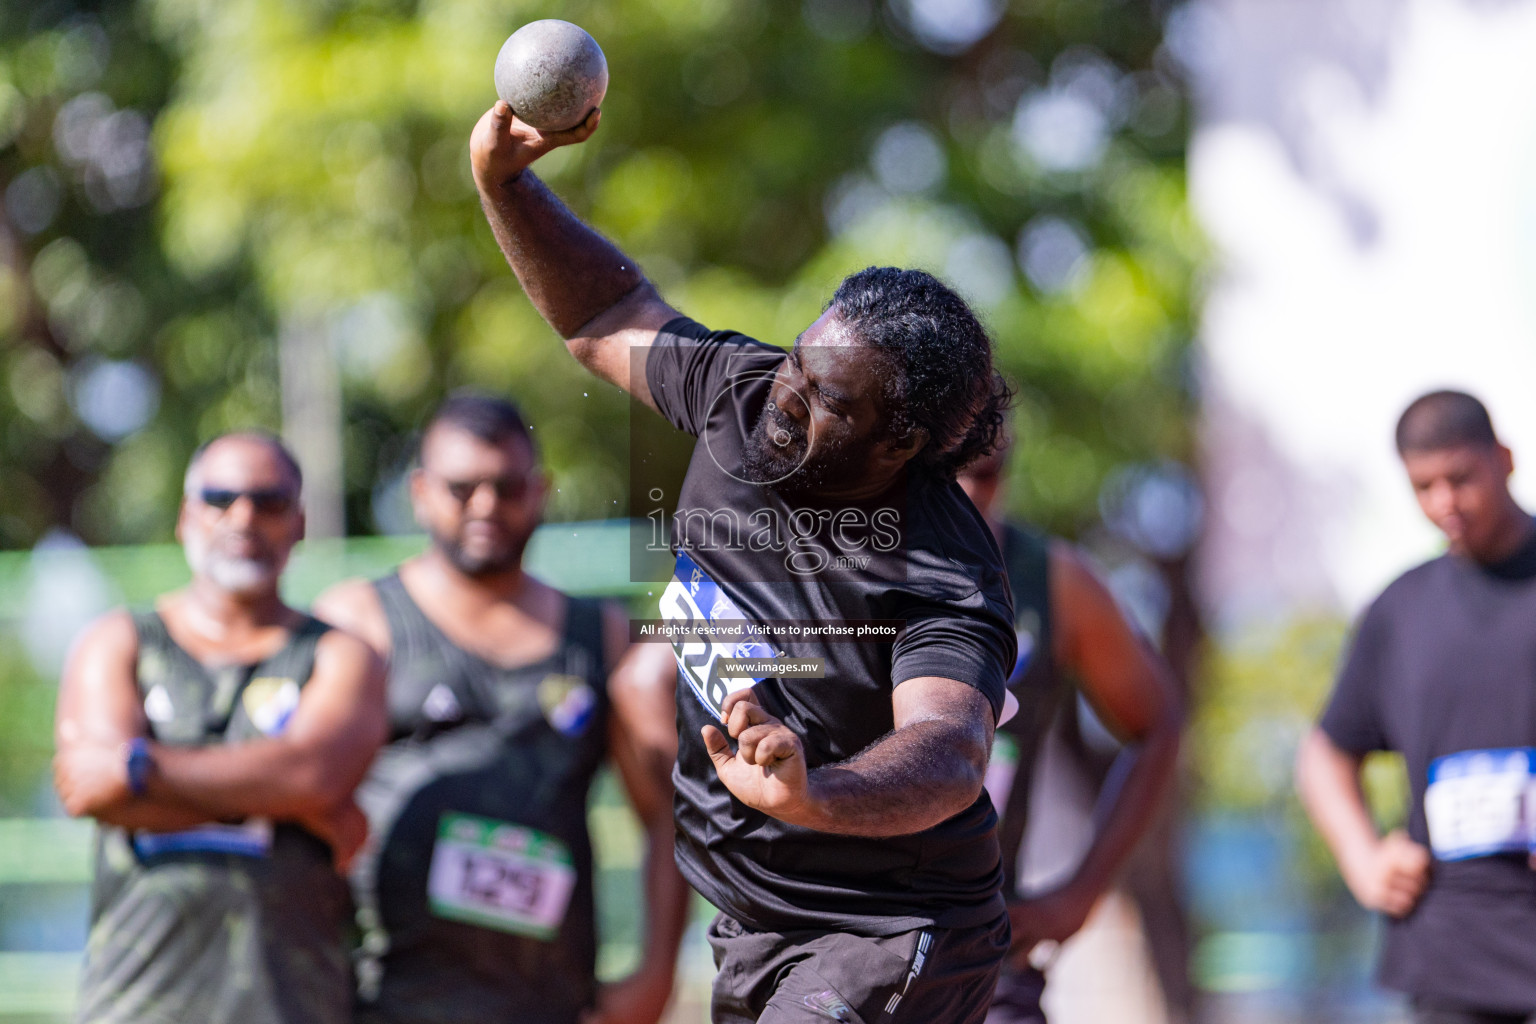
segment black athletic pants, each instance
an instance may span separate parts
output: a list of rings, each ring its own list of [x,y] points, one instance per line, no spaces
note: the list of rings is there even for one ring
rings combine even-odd
[[[753,932],[723,913],[716,916],[708,931],[717,971],[713,988],[712,1015],[713,1024],[820,1024],[831,1021],[858,1024],[982,1024],[995,987],[999,966],[1010,945],[1007,915],[985,926],[969,929],[924,929],[887,937],[873,938],[838,932]]]

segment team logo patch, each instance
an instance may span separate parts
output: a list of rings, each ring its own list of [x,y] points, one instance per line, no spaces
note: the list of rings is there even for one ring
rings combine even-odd
[[[157,684],[150,689],[144,700],[143,706],[146,717],[152,722],[159,724],[165,724],[175,719],[175,711],[168,692],[163,685]]]
[[[275,735],[283,731],[298,705],[300,697],[300,688],[294,679],[279,677],[259,677],[250,682],[243,693],[242,701],[247,714],[253,725],[265,735]]]
[[[576,736],[584,732],[591,719],[596,703],[595,693],[581,677],[561,674],[549,674],[539,684],[537,693],[540,706],[549,724],[558,732],[566,736]]]
[[[446,722],[461,719],[463,714],[460,704],[453,692],[446,684],[438,683],[432,689],[423,703],[422,710],[427,718],[435,722]]]

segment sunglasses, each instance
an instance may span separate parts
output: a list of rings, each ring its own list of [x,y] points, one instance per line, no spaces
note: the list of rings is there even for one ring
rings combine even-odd
[[[203,504],[221,511],[227,511],[242,498],[249,498],[256,513],[264,515],[279,515],[288,513],[295,505],[295,497],[290,491],[282,489],[264,489],[247,491],[217,488],[203,488],[198,493],[198,498]]]
[[[467,505],[481,488],[490,485],[499,501],[518,501],[528,493],[530,482],[527,476],[514,478],[507,477],[460,481],[439,478],[440,482],[452,497],[461,505]]]

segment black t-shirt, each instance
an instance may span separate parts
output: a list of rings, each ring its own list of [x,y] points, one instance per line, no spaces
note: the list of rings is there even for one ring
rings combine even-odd
[[[1483,1009],[1522,1013],[1536,1011],[1536,877],[1522,849],[1487,852],[1497,840],[1484,813],[1467,816],[1469,797],[1499,800],[1499,792],[1518,787],[1518,765],[1536,760],[1518,752],[1536,746],[1536,539],[1535,535],[1513,558],[1493,566],[1480,566],[1464,558],[1444,556],[1409,571],[1389,586],[1364,614],[1320,726],[1339,748],[1355,754],[1388,749],[1403,754],[1412,792],[1408,835],[1436,851],[1429,888],[1406,919],[1387,919],[1380,972],[1382,983],[1398,990]],[[1432,779],[1449,782],[1429,798],[1436,824],[1432,831],[1426,815],[1426,794]]]
[[[647,358],[647,380],[658,407],[671,423],[698,438],[680,495],[673,529],[681,570],[662,601],[663,616],[675,618],[676,589],[687,588],[708,617],[836,623],[851,620],[902,620],[906,626],[895,640],[873,643],[784,638],[771,643],[772,654],[825,659],[825,678],[765,678],[756,685],[764,706],[800,736],[811,769],[851,758],[893,729],[892,691],[900,682],[937,675],[976,686],[999,712],[1015,646],[1010,600],[997,547],[984,521],[953,480],[909,479],[903,487],[857,505],[817,506],[743,479],[742,447],[758,418],[784,351],[734,333],[714,332],[681,317],[661,330]],[[831,929],[878,936],[926,926],[961,927],[990,922],[1002,911],[996,816],[985,792],[967,809],[921,834],[881,839],[843,836],[787,825],[735,801],[719,780],[699,735],[702,725],[717,720],[680,671],[677,701],[680,747],[676,772],[677,856],[684,875],[709,901],[750,927],[764,930]],[[838,556],[870,557],[838,567]]]

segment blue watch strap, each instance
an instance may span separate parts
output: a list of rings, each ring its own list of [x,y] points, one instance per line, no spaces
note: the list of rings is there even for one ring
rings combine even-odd
[[[150,773],[153,764],[148,740],[142,737],[136,737],[127,743],[126,770],[128,786],[133,796],[142,797],[146,795]]]

